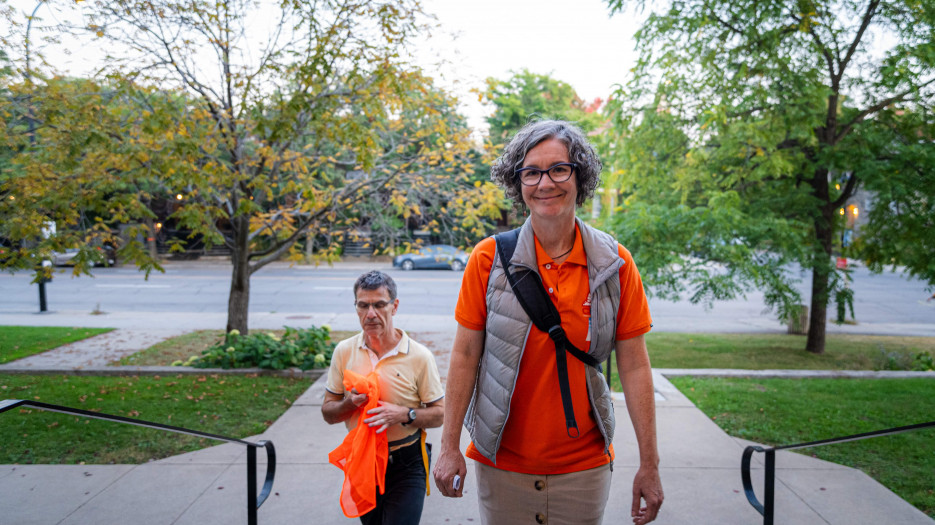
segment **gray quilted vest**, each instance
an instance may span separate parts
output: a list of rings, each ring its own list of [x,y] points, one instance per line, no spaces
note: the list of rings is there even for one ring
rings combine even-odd
[[[495,255],[488,282],[486,301],[488,306],[484,352],[481,358],[474,390],[465,421],[476,449],[494,464],[509,413],[511,399],[518,375],[518,370],[528,335],[533,324],[514,296],[502,267],[499,257]],[[592,228],[576,218],[577,223],[587,257],[591,302],[591,342],[587,352],[603,362],[611,355],[615,345],[616,321],[620,297],[619,269],[624,263],[618,252],[618,244],[610,235]],[[615,423],[611,395],[604,377],[598,369],[586,365],[588,396],[594,417],[605,441],[605,452],[609,452],[609,446],[613,438]],[[528,219],[520,232],[510,265],[524,267],[538,273],[534,235]]]

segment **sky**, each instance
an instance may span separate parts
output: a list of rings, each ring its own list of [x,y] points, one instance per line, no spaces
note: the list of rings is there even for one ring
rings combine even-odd
[[[422,0],[424,9],[437,17],[437,25],[430,37],[418,40],[412,48],[417,62],[433,74],[440,85],[454,92],[462,101],[461,109],[474,129],[486,128],[484,120],[492,108],[482,106],[471,89],[484,89],[486,77],[507,79],[512,71],[527,69],[535,73],[548,74],[571,85],[584,100],[605,99],[612,93],[614,84],[623,83],[636,60],[633,36],[640,24],[634,12],[611,15],[603,0],[471,0]],[[87,74],[93,70],[93,56],[99,56],[86,47],[72,50],[66,44],[58,46],[47,46],[43,50],[52,63],[62,70],[75,75]],[[40,6],[37,14],[46,24],[67,19],[75,7],[69,8],[67,2]],[[12,0],[11,4],[26,16],[36,5],[35,0]]]

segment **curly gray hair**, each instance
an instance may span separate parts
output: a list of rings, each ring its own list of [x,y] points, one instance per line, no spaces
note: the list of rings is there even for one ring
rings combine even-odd
[[[526,155],[533,148],[545,140],[555,138],[564,143],[568,151],[569,161],[577,164],[577,193],[576,204],[580,206],[593,195],[600,182],[600,175],[602,164],[596,152],[580,128],[569,122],[554,120],[545,120],[528,123],[520,130],[505,147],[501,156],[496,160],[491,168],[491,180],[500,186],[513,202],[525,204],[522,197],[521,182],[515,174],[516,170],[521,168]]]

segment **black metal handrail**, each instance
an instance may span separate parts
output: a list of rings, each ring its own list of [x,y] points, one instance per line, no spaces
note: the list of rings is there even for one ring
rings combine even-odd
[[[822,440],[789,445],[766,448],[759,446],[747,446],[743,452],[741,466],[743,488],[748,501],[760,515],[764,517],[763,525],[773,525],[774,515],[775,461],[775,452],[781,450],[792,450],[847,442],[898,434],[930,427],[935,427],[935,421],[910,425]],[[766,457],[764,485],[764,499],[763,504],[758,500],[752,485],[751,474],[751,460],[753,452],[764,452]]]
[[[247,505],[248,525],[257,525],[257,510],[266,500],[271,492],[274,479],[276,462],[275,449],[271,441],[263,440],[255,443],[235,438],[179,427],[103,413],[95,412],[64,406],[28,400],[2,400],[0,404],[0,414],[14,408],[27,406],[41,410],[81,416],[184,434],[226,442],[244,445],[247,450]],[[257,475],[256,448],[265,448],[267,455],[267,467],[265,480],[261,492],[257,495]]]

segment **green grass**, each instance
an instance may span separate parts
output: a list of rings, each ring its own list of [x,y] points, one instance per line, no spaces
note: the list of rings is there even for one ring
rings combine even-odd
[[[935,337],[906,337],[828,334],[824,354],[813,354],[805,351],[806,337],[781,334],[704,334],[648,333],[646,339],[652,365],[657,368],[707,368],[762,369],[851,370],[872,370],[881,364],[881,356],[885,353],[913,354],[926,351],[935,354]]]
[[[225,332],[221,330],[200,330],[165,340],[149,348],[123,358],[115,363],[119,365],[150,366],[169,366],[176,360],[185,361],[191,356],[200,356],[202,352],[223,338]],[[336,342],[349,337],[356,332],[334,331],[331,334],[331,340]],[[285,330],[261,330],[281,336]]]
[[[932,402],[935,397],[935,379],[761,379],[674,377],[670,381],[730,435],[768,445],[785,445],[831,438],[935,420]],[[929,516],[935,518],[935,489],[932,482],[935,469],[935,429],[924,430],[854,442],[802,449],[801,453],[862,470]]]
[[[38,376],[0,375],[0,391],[4,399],[28,399],[128,417],[239,438],[243,438],[263,432],[311,385],[311,380],[254,376],[178,375],[171,377],[134,377]],[[141,463],[219,444],[217,441],[111,422],[22,408],[0,414],[0,464],[78,464]]]
[[[112,328],[42,327],[14,326],[0,326],[0,364],[10,362],[25,357],[36,354],[70,343],[112,331]]]
[[[693,334],[652,332],[646,335],[646,343],[653,368],[726,369],[761,370],[772,369],[807,370],[885,370],[896,355],[899,361],[911,363],[913,354],[927,352],[935,356],[935,337],[913,337],[828,334],[824,354],[815,354],[805,351],[805,336],[778,334]],[[621,390],[615,362],[612,366],[611,384],[614,391]]]

